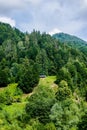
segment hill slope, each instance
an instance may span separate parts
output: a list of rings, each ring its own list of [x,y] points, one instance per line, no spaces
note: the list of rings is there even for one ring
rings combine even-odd
[[[81,121],[81,117],[87,110],[87,95],[87,57],[86,53],[87,49],[85,43],[75,37],[75,41],[70,39],[70,40],[66,42],[57,40],[49,35],[45,33],[42,34],[38,31],[34,31],[29,34],[20,32],[20,30],[13,28],[7,24],[0,23],[0,89],[0,130],[54,130],[58,129],[63,130],[77,130],[79,121],[80,122],[83,120],[82,128],[85,125],[87,129],[87,123],[84,122],[83,117]],[[42,75],[45,74],[47,78],[39,78],[39,75]],[[65,39],[68,39],[68,36],[65,36]]]
[[[65,46],[62,42],[57,40],[46,33],[40,34],[40,32],[34,30],[31,34],[19,32],[21,31],[10,26],[11,25],[0,23],[0,32],[1,30],[0,39],[0,67],[1,71],[0,72],[0,87],[4,87],[10,83],[14,82],[18,83],[19,88],[20,88],[26,93],[28,93],[32,91],[34,87],[38,84],[39,80],[39,75],[44,74],[48,76],[53,75],[57,75],[58,72],[63,73],[67,72],[66,70],[70,71],[69,72],[68,76],[69,74],[70,81],[68,81],[71,86],[75,86],[75,85],[77,81],[73,81],[78,77],[77,79],[79,82],[79,77],[81,82],[76,85],[82,86],[84,77],[84,81],[86,76],[81,71],[81,69],[85,68],[86,70],[87,65],[87,57],[83,52],[84,49],[87,51],[86,47],[86,43],[85,43],[80,39],[76,38],[76,37],[65,34],[60,34],[61,39],[68,41]],[[62,80],[63,80],[61,76],[59,81],[58,79],[57,82],[58,83]],[[74,73],[73,78],[72,77],[72,73]],[[78,65],[80,69],[79,71],[78,69]],[[62,72],[61,71],[62,68],[66,68],[62,70]],[[58,36],[56,33],[55,37]],[[72,71],[72,68],[74,72],[70,72]],[[85,73],[87,71],[85,70],[84,70]],[[66,81],[66,75],[64,78],[65,78]],[[84,83],[86,84],[86,80]],[[82,50],[80,50],[81,47]],[[83,50],[82,47],[84,48]]]
[[[87,42],[75,36],[64,33],[56,33],[58,34],[54,34],[53,37],[57,39],[61,42],[66,44],[74,48],[77,48],[83,52],[83,53],[87,54]]]

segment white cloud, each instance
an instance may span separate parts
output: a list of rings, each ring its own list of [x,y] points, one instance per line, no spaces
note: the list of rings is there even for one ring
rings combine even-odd
[[[48,33],[51,35],[62,32],[62,31],[57,28],[54,28],[53,30]]]
[[[12,19],[8,17],[2,17],[1,15],[0,20],[0,22],[7,23],[11,25],[13,27],[15,27],[16,23],[15,20]]]

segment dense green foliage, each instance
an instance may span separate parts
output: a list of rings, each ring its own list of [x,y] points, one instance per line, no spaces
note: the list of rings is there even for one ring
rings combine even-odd
[[[87,42],[75,36],[64,33],[57,33],[59,34],[54,34],[53,37],[57,39],[61,42],[65,44],[66,45],[71,46],[73,48],[77,48],[84,53],[87,54]]]
[[[87,112],[85,112],[83,116],[81,118],[80,122],[78,124],[78,130],[86,130],[87,128]]]
[[[57,34],[52,37],[49,34],[43,33],[42,34],[38,31],[33,30],[33,32],[29,34],[30,33],[23,33],[17,29],[12,27],[7,24],[0,23],[0,130],[81,130],[86,130],[87,126],[87,67],[87,47],[86,42],[73,36],[62,34]],[[45,75],[45,78],[38,78],[42,75]],[[54,38],[59,38],[57,39]]]

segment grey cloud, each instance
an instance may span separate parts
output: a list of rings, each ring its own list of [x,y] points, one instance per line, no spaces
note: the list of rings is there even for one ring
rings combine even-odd
[[[6,12],[7,14],[7,12],[10,13],[14,11],[15,12],[19,11],[17,12],[24,11],[26,10],[27,7],[29,12],[31,10],[30,7],[31,5],[33,9],[33,6],[35,6],[34,2],[35,1],[33,0],[14,0],[16,1],[8,0],[0,0],[0,13],[3,13],[4,16]],[[37,3],[39,2],[35,2],[36,3]],[[37,1],[39,0],[36,0]],[[32,1],[33,1],[33,2],[32,3]]]

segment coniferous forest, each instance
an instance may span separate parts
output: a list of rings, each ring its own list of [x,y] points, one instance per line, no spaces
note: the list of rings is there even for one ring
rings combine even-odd
[[[48,34],[44,33],[40,33],[40,31],[33,30],[31,33],[26,32],[25,34],[16,28],[12,28],[9,24],[0,23],[0,130],[86,130],[87,128],[87,43],[79,38],[61,33],[62,34],[56,34],[52,36]]]

